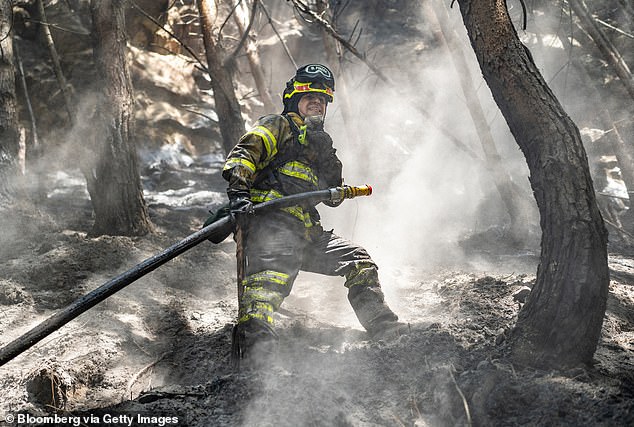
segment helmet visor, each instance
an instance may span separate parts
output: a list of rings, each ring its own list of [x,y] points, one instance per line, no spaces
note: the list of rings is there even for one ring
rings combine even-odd
[[[296,81],[293,84],[293,91],[284,95],[284,98],[292,98],[295,94],[302,93],[300,94],[311,93],[317,93],[325,95],[327,99],[327,102],[334,102],[334,90],[323,83],[319,82],[309,82],[305,83]]]

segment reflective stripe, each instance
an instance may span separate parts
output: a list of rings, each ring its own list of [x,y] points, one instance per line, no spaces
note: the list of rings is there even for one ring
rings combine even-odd
[[[244,323],[249,320],[253,318],[259,319],[264,321],[272,325],[274,324],[274,320],[271,316],[260,313],[249,313],[245,315],[240,317],[238,321],[238,324]]]
[[[248,277],[244,281],[244,291],[240,303],[239,318],[238,323],[242,323],[252,318],[261,319],[273,325],[273,314],[279,308],[282,303],[284,298],[282,294],[265,288],[260,286],[254,286],[250,283],[254,277],[257,277],[261,273],[257,273]],[[278,276],[288,276],[283,273],[271,272]]]
[[[282,208],[282,210],[292,215],[297,218],[304,223],[304,226],[308,228],[313,226],[309,213],[305,212],[301,207],[297,206]]]
[[[252,201],[258,203],[276,199],[283,197],[283,195],[277,191],[272,189],[270,190],[265,190],[251,189],[250,192]],[[292,215],[298,219],[303,222],[305,227],[311,227],[314,225],[310,217],[309,213],[304,211],[300,206],[293,206],[280,209]]]
[[[344,275],[346,278],[345,287],[350,288],[354,286],[363,285],[373,285],[378,283],[378,279],[376,265],[369,262],[365,262],[361,261],[361,262],[356,263],[353,269]]]
[[[242,303],[247,310],[251,307],[256,306],[268,311],[273,312],[280,306],[283,301],[283,296],[279,293],[259,287],[255,289],[253,288],[245,289],[243,297]]]
[[[318,178],[310,167],[300,162],[296,161],[289,161],[282,166],[278,168],[278,171],[288,176],[290,176],[307,181],[314,185],[314,186],[318,186]]]
[[[274,283],[279,284],[285,286],[287,285],[290,277],[288,274],[282,272],[278,272],[271,270],[266,270],[250,275],[245,278],[244,285],[250,287],[254,284],[265,282]]]
[[[272,317],[275,310],[273,305],[264,301],[255,300],[250,303],[247,310],[246,315],[251,314],[255,314],[257,313],[266,315]]]
[[[240,158],[231,158],[226,161],[224,168],[222,169],[224,170],[228,170],[240,165],[245,167],[252,171],[254,174],[256,171],[256,166],[250,161],[246,159]]]
[[[269,129],[265,127],[260,125],[247,132],[247,134],[252,134],[261,137],[264,143],[267,154],[267,159],[272,158],[277,152],[277,140],[273,134]]]
[[[257,202],[262,202],[277,199],[283,197],[281,193],[273,189],[269,190],[261,190],[252,188],[250,191],[252,201]]]

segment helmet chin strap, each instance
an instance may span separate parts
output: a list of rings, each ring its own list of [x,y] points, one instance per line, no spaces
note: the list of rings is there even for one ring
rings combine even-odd
[[[304,121],[310,130],[311,127],[308,122],[312,122],[316,124],[319,122],[319,127],[322,131],[324,127],[324,123],[326,120],[326,114],[328,111],[328,102],[324,107],[324,114],[313,116],[303,116],[301,117],[305,120]],[[317,127],[312,129],[317,130]]]
[[[304,122],[306,125],[307,129],[315,131],[318,130],[323,130],[324,118],[326,117],[321,115],[317,115],[315,116],[308,116],[304,118]]]

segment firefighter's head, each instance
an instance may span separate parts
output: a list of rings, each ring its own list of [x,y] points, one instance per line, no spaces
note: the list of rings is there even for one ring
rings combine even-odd
[[[326,105],[334,100],[334,92],[335,84],[333,74],[326,66],[319,64],[309,64],[299,68],[296,72],[295,76],[286,83],[286,87],[283,94],[284,114],[290,112],[295,112],[305,117],[315,115],[324,115],[326,110]]]

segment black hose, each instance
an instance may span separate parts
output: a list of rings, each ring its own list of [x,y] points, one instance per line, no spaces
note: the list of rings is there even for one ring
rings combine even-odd
[[[0,367],[66,324],[94,306],[155,269],[204,241],[221,230],[232,226],[230,217],[224,217],[189,236],[159,253],[147,259],[80,298],[36,326],[24,334],[0,349]],[[337,197],[341,194],[336,188],[311,192],[301,193],[260,203],[253,207],[256,214],[268,210],[291,206],[300,203],[326,201]]]

